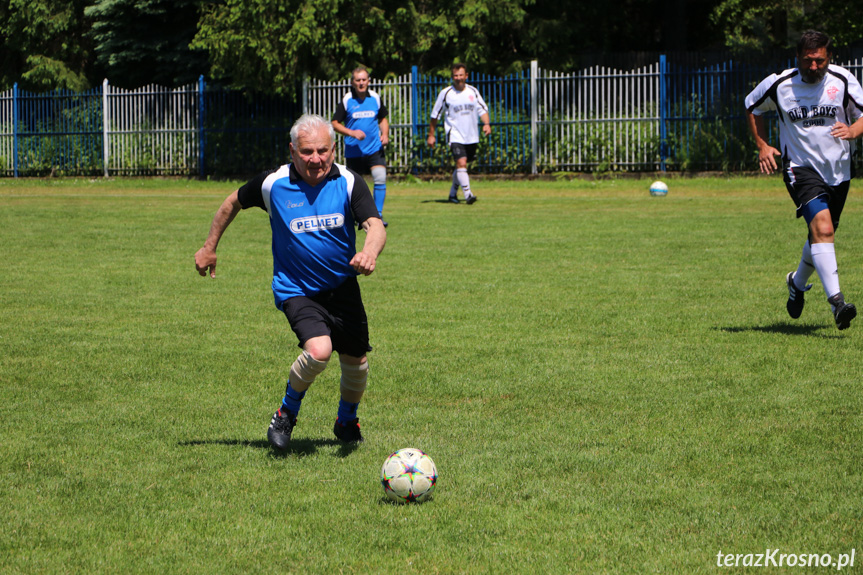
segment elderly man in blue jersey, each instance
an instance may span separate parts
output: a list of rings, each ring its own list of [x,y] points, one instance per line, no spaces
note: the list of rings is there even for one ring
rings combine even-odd
[[[293,364],[281,406],[273,415],[267,434],[271,445],[280,451],[288,448],[304,394],[330,360],[333,351],[338,352],[341,370],[340,399],[334,433],[343,442],[362,441],[356,410],[366,388],[369,369],[366,354],[370,349],[367,319],[356,276],[372,274],[386,241],[386,233],[367,185],[356,173],[334,162],[334,134],[331,124],[319,115],[304,115],[292,126],[290,149],[292,163],[260,174],[227,197],[214,216],[207,239],[194,258],[199,275],[215,277],[217,245],[226,229],[240,210],[258,206],[268,213],[272,231],[273,275],[272,286],[276,307],[284,313],[298,338],[302,352]],[[362,251],[356,252],[356,225],[365,229],[366,236]]]
[[[339,103],[332,119],[332,125],[335,131],[345,136],[345,158],[347,167],[360,174],[372,173],[374,197],[379,217],[382,217],[386,193],[386,161],[383,147],[389,143],[389,132],[388,111],[379,94],[369,88],[369,73],[364,67],[358,67],[352,72],[351,91],[345,94]],[[383,225],[387,227],[387,222],[383,220]]]

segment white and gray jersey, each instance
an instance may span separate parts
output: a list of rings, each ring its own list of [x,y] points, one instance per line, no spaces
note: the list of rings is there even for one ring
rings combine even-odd
[[[443,116],[447,143],[475,144],[479,142],[478,118],[488,112],[488,107],[477,89],[467,83],[462,91],[458,91],[451,85],[445,88],[439,93],[431,114],[432,119],[440,120]]]
[[[855,147],[852,141],[842,140],[829,134],[836,121],[850,126],[863,115],[863,89],[855,77],[847,69],[830,64],[821,82],[815,84],[803,82],[798,69],[789,69],[779,74],[772,74],[761,82],[745,99],[745,105],[748,111],[758,116],[773,109],[778,112],[780,149],[788,168],[807,167],[815,170],[828,185],[834,186],[851,179],[851,157]]]

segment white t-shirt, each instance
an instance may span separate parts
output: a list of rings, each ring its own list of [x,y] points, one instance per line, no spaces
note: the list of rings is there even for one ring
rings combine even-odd
[[[443,115],[447,143],[475,144],[479,142],[478,118],[488,112],[488,107],[477,89],[466,83],[464,90],[458,91],[451,85],[445,88],[439,93],[431,114],[432,118],[439,121]]]
[[[851,156],[854,150],[854,142],[833,137],[830,133],[832,127],[838,120],[849,126],[863,115],[863,89],[855,77],[847,69],[830,64],[822,82],[814,84],[804,82],[797,68],[771,75],[764,80],[745,98],[745,105],[748,111],[758,116],[772,110],[778,111],[780,150],[784,159],[790,162],[790,168],[805,167],[814,169],[828,185],[834,186],[851,179]]]

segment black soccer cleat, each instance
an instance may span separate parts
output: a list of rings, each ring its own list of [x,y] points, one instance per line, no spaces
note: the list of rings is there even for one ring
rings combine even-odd
[[[448,201],[451,203],[458,204],[460,203],[459,199],[455,196],[449,196],[449,197]]]
[[[795,272],[794,271],[787,273],[786,280],[789,295],[786,306],[789,314],[791,318],[795,319],[799,318],[805,305],[804,294],[807,291],[812,288],[812,284],[808,284],[802,289],[797,288],[793,280]]]
[[[334,425],[333,432],[338,439],[346,443],[362,442],[363,438],[360,430],[359,419],[358,418],[345,423],[340,423],[337,419]]]
[[[850,322],[856,317],[857,313],[856,308],[853,304],[845,302],[842,293],[840,292],[828,298],[828,301],[833,308],[836,325],[839,330],[843,330],[850,327]]]
[[[281,408],[274,414],[268,429],[267,436],[270,445],[275,448],[282,451],[288,449],[291,439],[292,432],[297,420],[288,412],[283,412]]]
[[[477,201],[477,196],[473,195],[470,196],[470,197],[466,199],[466,202],[469,206]]]

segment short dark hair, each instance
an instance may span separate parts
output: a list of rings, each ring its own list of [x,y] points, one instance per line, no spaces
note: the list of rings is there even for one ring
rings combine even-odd
[[[462,63],[456,62],[457,63],[453,63],[451,67],[451,71],[454,71],[458,69],[462,69],[465,70],[465,73],[469,72],[466,65]]]
[[[828,54],[832,53],[832,41],[829,36],[819,31],[813,30],[807,30],[802,35],[797,45],[797,54],[800,55],[805,53],[823,48],[826,48]]]

